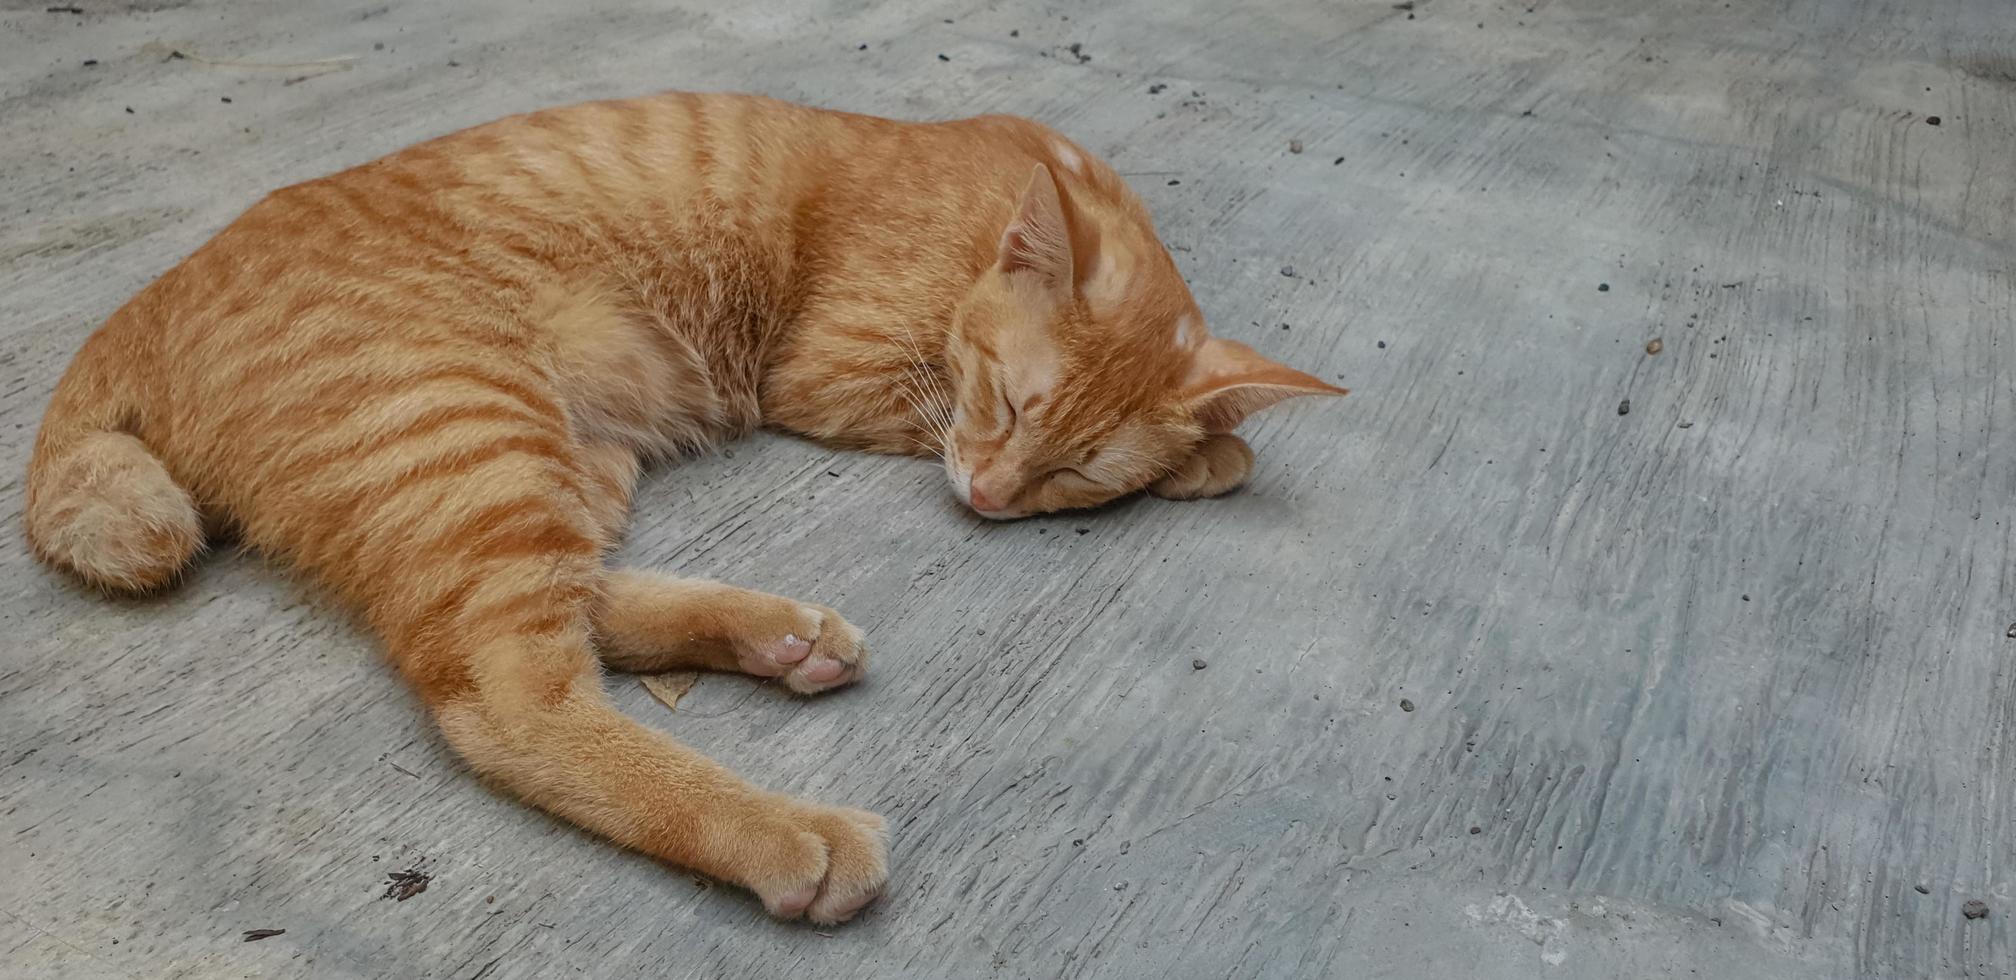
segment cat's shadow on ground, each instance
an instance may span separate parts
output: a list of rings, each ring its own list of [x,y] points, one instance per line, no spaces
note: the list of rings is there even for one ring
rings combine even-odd
[[[947,493],[938,506],[941,512],[971,529],[1006,531],[1018,530],[1052,534],[1087,534],[1105,524],[1124,526],[1167,519],[1180,513],[1200,512],[1200,519],[1237,519],[1249,525],[1273,526],[1297,521],[1299,512],[1294,502],[1266,493],[1266,488],[1243,485],[1219,496],[1192,500],[1166,500],[1142,491],[1089,508],[1040,514],[1008,521],[991,520],[978,515]]]
[[[943,496],[939,505],[940,511],[971,528],[1025,529],[1036,528],[1059,534],[1061,528],[1073,531],[1086,526],[1088,522],[1110,521],[1139,508],[1144,502],[1155,500],[1144,491],[1110,501],[1095,507],[1037,514],[1011,520],[995,520],[982,517],[949,494]]]

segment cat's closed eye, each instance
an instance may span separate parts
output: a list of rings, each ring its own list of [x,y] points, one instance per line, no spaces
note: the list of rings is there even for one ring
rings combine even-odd
[[[1067,478],[1092,486],[1102,486],[1105,482],[1091,475],[1091,470],[1101,454],[1096,447],[1075,463],[1056,467],[1047,475],[1052,478]]]

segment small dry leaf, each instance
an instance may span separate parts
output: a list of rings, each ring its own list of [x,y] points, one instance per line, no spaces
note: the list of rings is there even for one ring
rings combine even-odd
[[[1658,355],[1663,349],[1663,340],[1656,338],[1648,342],[1645,348],[1647,355]]]
[[[698,672],[681,671],[658,674],[640,675],[640,681],[649,692],[669,709],[675,710],[681,698],[687,694],[697,681],[699,676]]]

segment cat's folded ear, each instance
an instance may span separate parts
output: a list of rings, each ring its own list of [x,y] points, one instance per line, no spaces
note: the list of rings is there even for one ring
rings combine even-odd
[[[1003,233],[999,244],[998,265],[1003,274],[1039,276],[1041,283],[1052,288],[1071,288],[1074,268],[1073,247],[1063,205],[1055,181],[1047,167],[1038,163],[1020,196],[1016,212]]]
[[[1345,395],[1349,390],[1337,387],[1268,359],[1242,343],[1213,337],[1197,346],[1179,396],[1208,433],[1230,433],[1249,415],[1291,397],[1307,395]]]

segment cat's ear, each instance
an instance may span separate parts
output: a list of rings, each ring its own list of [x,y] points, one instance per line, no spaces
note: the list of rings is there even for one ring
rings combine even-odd
[[[1054,180],[1047,167],[1039,163],[1035,167],[1020,197],[1016,212],[1003,233],[999,243],[998,266],[1006,274],[1036,276],[1047,286],[1069,289],[1073,282],[1073,249],[1062,202]]]
[[[1196,346],[1182,389],[1181,398],[1208,433],[1229,433],[1249,415],[1291,397],[1307,395],[1345,395],[1348,391],[1266,358],[1242,343],[1211,337]]]

